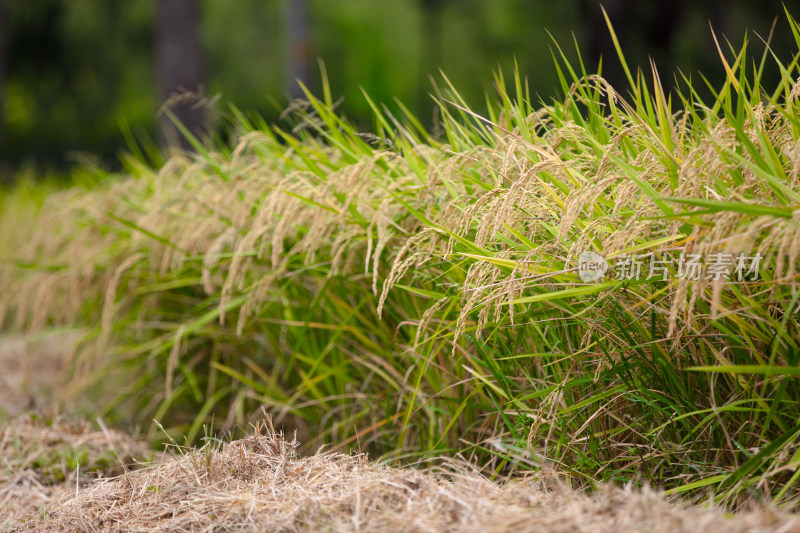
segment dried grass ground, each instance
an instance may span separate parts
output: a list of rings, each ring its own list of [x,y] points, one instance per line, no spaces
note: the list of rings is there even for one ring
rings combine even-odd
[[[57,418],[50,420],[30,415],[23,415],[0,428],[0,527],[10,528],[15,522],[40,515],[47,507],[72,496],[83,487],[87,487],[92,481],[104,476],[115,476],[125,471],[124,464],[132,464],[135,458],[154,458],[154,453],[141,443],[128,436],[104,427],[97,431],[88,422]]]
[[[0,417],[12,418],[29,411],[49,411],[56,408],[58,403],[64,398],[63,390],[66,384],[64,377],[65,362],[77,335],[65,332],[34,337],[27,337],[20,335],[0,335]]]
[[[381,465],[361,456],[324,453],[302,458],[295,455],[296,442],[286,440],[267,423],[260,424],[252,436],[222,445],[218,442],[201,450],[178,450],[156,456],[141,442],[101,425],[55,417],[21,414],[0,425],[0,529],[7,531],[364,531],[475,532],[560,531],[674,531],[785,532],[800,531],[800,518],[767,509],[727,516],[718,511],[674,505],[655,492],[605,487],[593,495],[579,494],[554,481],[523,479],[502,485],[490,481],[456,462],[445,462],[438,468],[425,471]],[[7,394],[0,396],[1,406],[7,413],[25,407],[51,405],[48,395],[59,387],[59,372],[39,370],[53,363],[64,343],[35,346],[21,339],[0,342],[0,364],[10,371],[4,372]]]
[[[33,469],[31,457],[41,457],[43,451],[83,444],[88,452],[89,463],[102,464],[97,458],[112,452],[124,463],[145,453],[140,444],[112,431],[91,432],[86,425],[43,424],[27,418],[18,419],[0,433],[3,473],[0,483],[0,526],[9,531],[322,531],[517,532],[521,531],[576,532],[680,531],[773,532],[800,531],[800,518],[765,509],[733,516],[697,507],[681,507],[668,503],[657,492],[606,487],[593,495],[579,494],[556,483],[530,479],[499,485],[456,465],[425,471],[384,466],[370,461],[362,455],[320,454],[309,457],[295,456],[296,443],[276,433],[269,423],[260,423],[253,435],[237,441],[163,455],[149,466],[126,471],[118,477],[76,481],[74,472],[59,483],[47,485],[40,470]]]

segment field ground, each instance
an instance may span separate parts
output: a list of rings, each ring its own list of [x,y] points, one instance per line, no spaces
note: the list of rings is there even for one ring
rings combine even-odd
[[[5,370],[1,409],[8,413],[0,429],[0,529],[11,531],[376,531],[514,531],[581,532],[670,531],[785,532],[800,531],[800,517],[763,509],[730,515],[696,506],[678,506],[653,491],[605,487],[591,495],[575,492],[556,479],[525,478],[504,484],[492,482],[457,461],[443,460],[438,466],[424,471],[386,466],[368,460],[365,456],[320,453],[306,458],[295,455],[296,443],[276,433],[267,420],[257,425],[251,436],[224,444],[215,441],[201,449],[168,448],[166,453],[154,455],[143,443],[95,422],[76,421],[54,416],[53,390],[59,388],[58,347],[66,344],[53,341],[30,343],[19,337],[0,341],[0,364]],[[23,412],[34,408],[47,415],[36,416]],[[25,398],[39,398],[38,403],[29,403]],[[51,398],[48,406],[40,398]]]
[[[63,373],[66,355],[63,348],[69,345],[69,334],[56,334],[42,337],[35,340],[28,340],[22,336],[0,336],[0,366],[3,370],[0,374],[0,411],[6,417],[14,417],[28,411],[38,411],[56,408],[56,397],[63,397],[55,393],[64,388]]]

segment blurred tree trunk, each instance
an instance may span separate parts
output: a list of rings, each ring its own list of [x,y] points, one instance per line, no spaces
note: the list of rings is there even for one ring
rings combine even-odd
[[[439,70],[442,66],[443,46],[443,29],[445,0],[421,0],[424,39],[423,48],[426,61],[423,61],[423,67],[425,70],[425,78],[438,75]]]
[[[5,161],[5,134],[4,97],[5,72],[6,68],[6,48],[7,34],[6,30],[7,26],[6,19],[5,0],[0,0],[0,162]],[[1,167],[0,169],[0,183],[12,177],[6,176]]]
[[[156,47],[159,94],[161,101],[190,132],[197,136],[203,136],[205,121],[205,113],[200,101],[200,95],[204,79],[203,52],[200,37],[200,9],[199,0],[157,0],[156,25]],[[167,115],[161,118],[161,129],[162,141],[165,145],[190,149],[190,145],[183,135],[179,133]]]
[[[651,57],[657,62],[669,56],[681,19],[685,15],[687,4],[686,0],[673,0],[653,3],[650,10],[635,9],[639,4],[634,0],[605,0],[601,3],[610,20],[624,50],[633,46],[630,41],[638,34],[645,49],[641,51],[642,58]],[[624,94],[628,88],[629,84],[621,66],[599,3],[595,0],[580,0],[580,10],[589,33],[586,39],[590,68],[595,68],[602,56],[603,62],[603,77]],[[628,65],[632,70],[639,66],[649,69],[649,65]],[[638,59],[634,57],[627,57],[628,61]]]
[[[301,81],[306,87],[310,87],[310,64],[313,53],[310,39],[308,9],[306,0],[287,0],[285,5],[287,37],[287,83],[286,90],[292,99],[304,98],[304,95],[297,81]]]
[[[421,73],[421,80],[425,87],[430,87],[430,81],[438,76],[443,62],[444,38],[444,12],[446,0],[420,0],[423,26],[421,48],[423,52],[420,63]],[[430,110],[432,101],[426,91],[417,91],[417,107],[421,109]]]
[[[588,50],[589,68],[593,73],[602,57],[603,65],[603,77],[616,89],[624,94],[628,84],[618,60],[605,19],[602,13],[601,4],[595,0],[581,0],[581,10],[588,32],[586,43]],[[625,45],[627,41],[625,31],[631,23],[630,19],[631,11],[627,0],[605,0],[602,4],[622,44]]]

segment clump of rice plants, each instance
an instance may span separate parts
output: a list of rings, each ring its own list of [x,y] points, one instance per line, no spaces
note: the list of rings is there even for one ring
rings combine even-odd
[[[800,376],[798,260],[800,253],[800,86],[796,60],[785,65],[768,50],[752,65],[747,43],[739,50],[719,48],[727,80],[706,99],[686,77],[679,91],[665,92],[655,68],[649,73],[630,71],[619,49],[630,87],[615,88],[554,47],[563,93],[552,101],[533,102],[521,77],[496,76],[497,93],[487,97],[486,111],[472,111],[448,82],[434,94],[440,106],[441,135],[432,135],[401,105],[402,117],[371,101],[376,120],[372,133],[360,132],[335,110],[329,89],[295,106],[289,126],[271,126],[231,109],[238,140],[231,146],[193,141],[197,153],[174,156],[158,169],[129,158],[125,175],[50,195],[26,243],[0,269],[0,318],[7,329],[39,329],[65,324],[87,328],[74,362],[75,389],[96,398],[102,415],[145,424],[154,419],[192,442],[211,419],[217,428],[241,427],[261,405],[312,447],[361,448],[397,461],[459,452],[489,472],[507,475],[538,469],[560,473],[577,483],[647,481],[675,493],[701,497],[710,491],[726,505],[761,499],[793,506],[800,494]],[[602,279],[587,278],[581,257],[609,266]],[[770,67],[781,71],[778,87],[763,87],[762,74]],[[800,46],[800,26],[787,17]]]

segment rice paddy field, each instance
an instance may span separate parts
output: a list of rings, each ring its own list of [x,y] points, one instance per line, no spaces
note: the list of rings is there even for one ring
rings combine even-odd
[[[386,107],[363,95],[375,113],[371,132],[361,131],[340,114],[328,89],[288,108],[284,123],[274,126],[230,108],[231,141],[191,139],[196,152],[162,157],[133,141],[121,176],[85,167],[68,188],[25,182],[0,194],[0,326],[6,335],[62,338],[66,380],[55,396],[75,413],[181,451],[171,475],[213,471],[214,456],[230,471],[246,467],[240,442],[280,465],[289,452],[279,430],[296,438],[291,454],[364,452],[374,461],[400,469],[413,490],[445,490],[404,465],[441,468],[452,460],[469,469],[472,483],[529,483],[598,495],[620,490],[671,502],[709,505],[720,510],[789,513],[797,508],[800,492],[800,88],[797,60],[781,61],[754,36],[741,49],[717,40],[725,83],[715,88],[688,74],[666,92],[657,71],[630,70],[618,46],[629,86],[611,87],[597,70],[555,43],[552,53],[563,91],[552,98],[531,95],[522,76],[496,73],[496,90],[479,109],[470,108],[444,76],[434,91],[441,121],[430,130],[398,103]],[[386,467],[331,454],[332,469],[378,480]],[[92,495],[114,487],[90,485],[57,509],[62,515],[92,508]],[[792,530],[798,523],[762,516],[742,530]],[[41,512],[6,523],[28,528],[58,526]],[[358,531],[360,521],[326,519],[309,528]],[[160,495],[157,481],[137,478],[139,494]],[[280,528],[272,522],[222,522],[233,528]],[[396,522],[369,522],[376,532],[410,524],[399,517]],[[197,496],[202,514],[214,500],[206,485]],[[358,516],[358,503],[324,516]],[[488,489],[488,509],[510,501]],[[461,498],[449,487],[442,514]],[[207,522],[163,522],[187,531]],[[114,528],[102,521],[81,523],[84,530]],[[777,86],[762,83],[765,72],[779,73]],[[468,522],[429,523],[436,532]],[[800,26],[787,14],[788,23],[800,46]],[[286,530],[302,530],[297,523],[283,521]],[[277,505],[261,500],[252,510]]]

